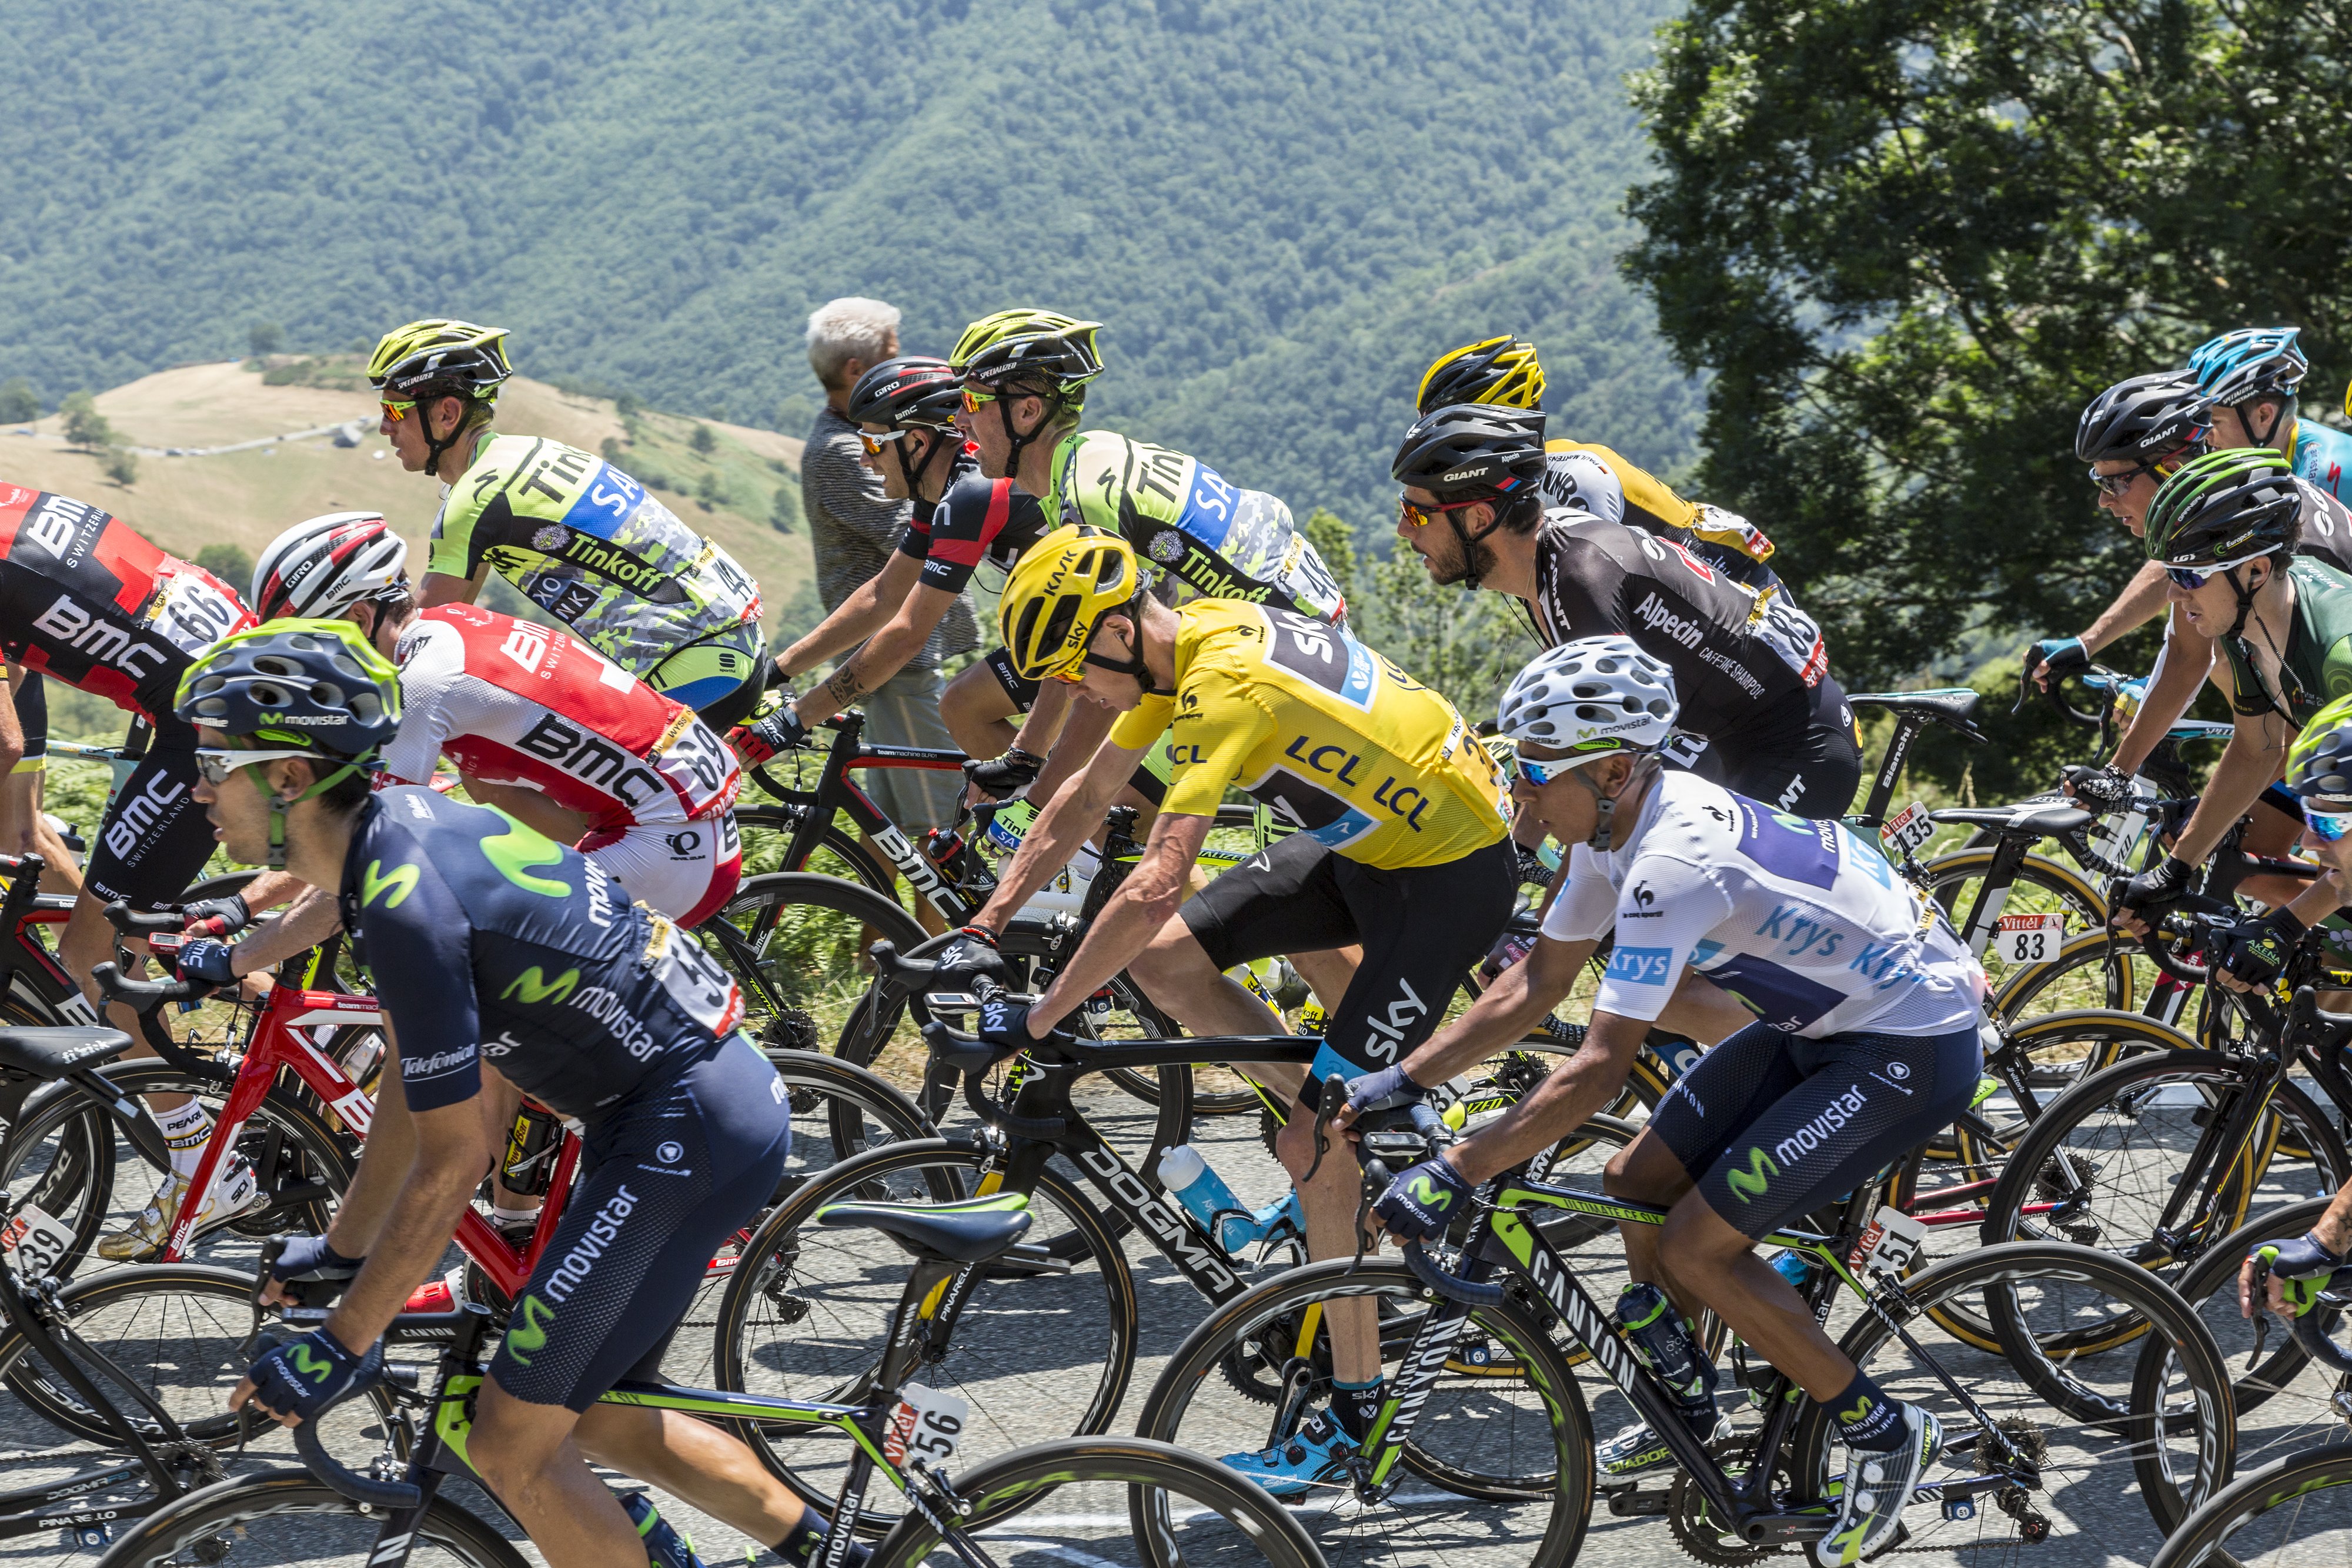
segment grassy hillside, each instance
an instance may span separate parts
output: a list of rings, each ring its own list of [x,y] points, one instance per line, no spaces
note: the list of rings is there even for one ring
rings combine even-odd
[[[0,90],[29,110],[0,120],[0,378],[27,375],[48,400],[186,361],[243,353],[253,321],[282,324],[289,349],[344,350],[402,319],[453,312],[512,327],[518,362],[533,375],[592,377],[661,406],[801,434],[815,403],[800,337],[806,311],[836,293],[876,293],[906,308],[909,346],[942,351],[964,319],[1012,303],[1045,302],[1109,323],[1097,419],[1196,451],[1236,479],[1377,528],[1391,490],[1385,466],[1425,359],[1462,338],[1510,329],[1535,335],[1551,364],[1561,427],[1672,468],[1689,455],[1693,406],[1612,264],[1628,232],[1617,204],[1644,155],[1619,83],[1672,0],[1311,0],[1284,7],[1217,0],[886,0],[865,5],[525,0],[495,7],[418,0],[392,14],[294,0],[192,0],[162,8],[107,0],[18,0],[0,62]]]

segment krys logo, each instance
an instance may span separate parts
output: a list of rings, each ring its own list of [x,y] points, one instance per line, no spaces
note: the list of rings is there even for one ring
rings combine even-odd
[[[1604,975],[1607,978],[1635,985],[1663,987],[1669,978],[1674,953],[1672,948],[1620,946],[1612,951]]]

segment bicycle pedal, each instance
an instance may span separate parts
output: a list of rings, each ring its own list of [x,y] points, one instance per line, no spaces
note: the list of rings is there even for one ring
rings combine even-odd
[[[1647,1491],[1630,1486],[1623,1489],[1610,1491],[1608,1500],[1610,1514],[1619,1517],[1661,1516],[1668,1513],[1670,1494],[1665,1489]]]

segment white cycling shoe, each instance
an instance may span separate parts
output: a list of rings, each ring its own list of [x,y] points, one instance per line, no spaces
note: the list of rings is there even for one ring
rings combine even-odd
[[[1896,1450],[1884,1453],[1849,1448],[1838,1520],[1830,1535],[1813,1543],[1813,1557],[1820,1568],[1846,1568],[1894,1544],[1902,1528],[1902,1514],[1920,1479],[1940,1456],[1944,1436],[1936,1416],[1915,1406],[1904,1405],[1905,1441]]]
[[[175,1172],[169,1185],[161,1190],[131,1225],[101,1239],[95,1249],[103,1259],[117,1262],[146,1260],[159,1253],[192,1186],[191,1176]],[[254,1171],[242,1155],[232,1155],[218,1173],[209,1201],[198,1218],[197,1235],[233,1220],[255,1206],[261,1199]]]

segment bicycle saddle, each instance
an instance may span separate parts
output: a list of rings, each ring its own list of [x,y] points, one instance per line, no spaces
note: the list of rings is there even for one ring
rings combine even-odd
[[[1937,690],[1900,693],[1847,694],[1847,701],[1853,706],[1875,706],[1899,714],[1914,715],[1965,731],[1973,727],[1971,723],[1981,699],[1981,694],[1968,688],[1948,688]]]
[[[47,1080],[60,1079],[75,1069],[114,1059],[131,1047],[130,1037],[116,1030],[89,1027],[0,1027],[0,1064]]]
[[[1943,810],[1931,812],[1930,819],[1939,823],[1954,823],[1989,828],[2002,835],[2056,836],[2075,831],[2095,820],[2093,812],[2068,806],[2034,804],[1995,808]]]
[[[965,1264],[982,1262],[999,1256],[1021,1239],[1034,1220],[1025,1196],[1015,1192],[936,1205],[855,1202],[835,1203],[816,1211],[817,1223],[831,1228],[871,1228],[889,1237],[915,1258],[934,1262]]]

